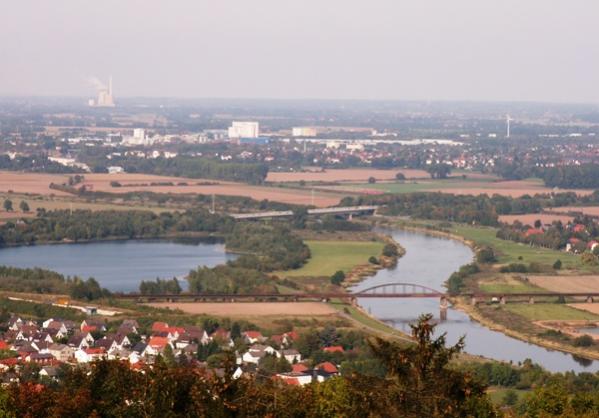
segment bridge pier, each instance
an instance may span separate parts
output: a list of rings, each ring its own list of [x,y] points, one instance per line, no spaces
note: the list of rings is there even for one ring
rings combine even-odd
[[[440,311],[440,321],[446,321],[447,319],[447,308],[441,308]]]
[[[448,300],[445,296],[441,296],[440,301],[440,308],[443,309],[447,309],[449,304]]]
[[[586,303],[592,303],[594,302],[594,298],[591,296],[587,296],[586,301]]]

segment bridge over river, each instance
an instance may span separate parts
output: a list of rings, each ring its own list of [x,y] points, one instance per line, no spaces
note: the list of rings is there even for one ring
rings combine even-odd
[[[453,296],[470,298],[472,304],[487,302],[503,304],[510,302],[517,302],[534,303],[536,299],[547,298],[573,298],[580,299],[592,303],[596,297],[599,301],[599,292],[541,292],[489,293],[464,293],[457,295],[452,295],[419,284],[398,282],[396,283],[387,283],[371,287],[355,292],[312,292],[287,294],[273,293],[253,293],[241,294],[219,293],[198,293],[164,294],[146,295],[137,293],[117,294],[113,296],[122,299],[130,299],[142,302],[153,302],[163,300],[167,301],[196,302],[221,301],[281,301],[320,300],[325,302],[334,299],[349,300],[353,302],[360,298],[439,298],[441,308],[446,308],[449,302],[449,298]]]

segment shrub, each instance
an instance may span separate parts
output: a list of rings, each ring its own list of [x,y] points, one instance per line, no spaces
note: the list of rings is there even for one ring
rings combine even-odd
[[[482,263],[493,263],[496,261],[496,257],[494,252],[492,248],[490,247],[486,246],[481,248],[477,251],[476,258],[477,262]]]
[[[562,268],[562,264],[561,260],[557,259],[559,260],[556,260],[552,267],[556,270],[560,270]]]
[[[574,339],[573,344],[574,346],[579,347],[589,347],[593,345],[594,344],[594,340],[591,336],[587,335],[583,335]]]
[[[340,270],[336,272],[331,276],[330,281],[333,285],[340,285],[345,279],[345,273],[342,271]]]
[[[501,274],[502,273],[524,273],[528,272],[528,268],[525,264],[519,263],[512,263],[504,267],[503,265],[500,269]]]
[[[379,264],[379,263],[378,259],[374,256],[371,256],[368,261],[370,262],[368,263],[375,264]]]
[[[383,249],[382,254],[387,257],[393,257],[398,256],[398,251],[396,246],[392,244],[388,243],[387,245],[386,243]]]

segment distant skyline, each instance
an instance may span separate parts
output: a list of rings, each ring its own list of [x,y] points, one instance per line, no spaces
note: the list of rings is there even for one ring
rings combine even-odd
[[[125,97],[419,100],[573,102],[599,103],[599,24],[599,3],[595,0],[508,0],[496,1],[466,0],[417,2],[402,0],[338,0],[289,2],[277,0],[176,1],[142,0],[83,2],[76,0],[55,0],[48,2],[23,0],[5,3],[0,18],[0,96],[66,96],[95,97],[94,77],[105,83],[113,75],[115,100]]]

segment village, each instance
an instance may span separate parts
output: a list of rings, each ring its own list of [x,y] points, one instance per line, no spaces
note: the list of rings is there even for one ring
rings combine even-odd
[[[49,382],[58,381],[67,367],[84,367],[93,362],[104,360],[118,360],[128,364],[131,369],[142,372],[146,367],[151,367],[160,358],[168,364],[194,367],[223,378],[225,372],[224,359],[228,357],[235,360],[232,377],[236,379],[247,373],[274,378],[291,385],[306,385],[314,381],[321,382],[340,373],[338,362],[346,351],[342,345],[322,346],[319,355],[312,355],[311,359],[304,358],[294,346],[300,337],[296,330],[266,337],[260,331],[250,330],[241,332],[236,324],[229,330],[218,326],[209,332],[201,327],[193,325],[173,326],[161,321],[153,322],[146,333],[135,319],[125,319],[120,324],[108,323],[98,317],[89,317],[78,323],[74,321],[57,318],[49,318],[40,322],[12,315],[8,321],[2,324],[3,333],[0,340],[0,380],[3,385],[20,382],[24,378]]]

